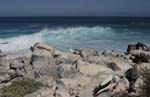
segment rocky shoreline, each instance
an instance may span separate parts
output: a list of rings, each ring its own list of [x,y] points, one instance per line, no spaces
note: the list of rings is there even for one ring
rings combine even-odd
[[[150,67],[150,47],[140,42],[135,44],[129,44],[127,49],[128,50],[122,53],[114,51],[105,51],[100,55],[96,50],[86,49],[81,50],[77,49],[73,50],[72,49],[66,53],[60,51],[43,43],[36,43],[31,49],[31,53],[23,56],[23,57],[14,58],[10,58],[5,55],[5,57],[1,51],[0,53],[0,89],[3,89],[3,87],[7,87],[11,85],[13,81],[21,80],[25,78],[35,79],[37,81],[41,82],[50,87],[43,87],[32,93],[28,94],[23,97],[125,97],[141,97],[140,94],[141,90],[140,86],[142,86],[143,82],[140,72],[144,67]]]

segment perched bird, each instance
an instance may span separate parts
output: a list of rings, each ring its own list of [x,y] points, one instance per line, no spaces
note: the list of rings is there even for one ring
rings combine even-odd
[[[73,53],[74,51],[70,45],[69,47],[69,51]]]

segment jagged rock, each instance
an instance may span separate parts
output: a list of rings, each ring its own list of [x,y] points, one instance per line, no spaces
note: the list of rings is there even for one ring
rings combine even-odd
[[[82,57],[88,57],[99,56],[98,52],[95,50],[81,50],[80,53]]]
[[[136,66],[133,66],[133,68],[131,68],[125,72],[126,76],[126,77],[129,81],[130,82],[135,82],[139,76],[138,74],[138,70]]]
[[[149,62],[150,60],[150,52],[141,50],[135,50],[130,53],[130,54],[135,57],[131,59],[133,59],[133,62],[137,63],[144,62]]]
[[[129,44],[127,50],[128,53],[130,53],[135,50],[140,50],[149,51],[150,49],[150,48],[143,43],[139,42],[136,44]]]

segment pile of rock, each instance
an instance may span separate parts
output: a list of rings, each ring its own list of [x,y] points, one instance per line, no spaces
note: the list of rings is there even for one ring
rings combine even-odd
[[[43,43],[36,43],[31,49],[31,54],[27,56],[11,59],[4,57],[0,57],[0,87],[2,88],[3,86],[10,85],[12,81],[16,80],[20,80],[23,78],[29,78],[37,80],[49,86],[49,87],[42,88],[35,92],[25,96],[26,97],[121,97],[121,95],[134,96],[134,97],[138,96],[140,91],[140,87],[142,83],[142,79],[140,78],[139,71],[141,70],[142,66],[149,65],[150,56],[149,55],[150,52],[149,47],[141,43],[138,43],[134,45],[129,45],[126,53],[120,53],[113,51],[106,51],[99,55],[97,51],[93,50],[80,50],[76,49],[66,53],[60,51]]]

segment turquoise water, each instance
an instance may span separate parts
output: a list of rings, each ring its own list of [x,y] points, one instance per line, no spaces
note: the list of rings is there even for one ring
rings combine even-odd
[[[101,51],[107,49],[114,49],[120,51],[125,51],[128,44],[130,43],[139,42],[137,41],[143,42],[149,44],[150,42],[150,29],[136,28],[137,29],[121,28],[105,27],[99,26],[89,27],[81,26],[79,27],[57,28],[57,29],[48,28],[44,28],[41,30],[40,30],[37,32],[29,34],[14,34],[16,33],[14,32],[18,30],[3,30],[3,32],[8,33],[8,35],[2,35],[0,38],[0,43],[4,43],[8,42],[8,44],[0,44],[0,49],[5,52],[14,52],[23,51],[29,49],[34,43],[39,42],[46,42],[46,43],[55,47],[62,50],[67,51],[70,46],[72,46],[72,48],[86,48],[95,49],[99,51]],[[22,31],[21,29],[20,33]],[[2,33],[2,30],[0,30],[1,31]]]
[[[0,48],[3,52],[7,53],[11,53],[22,52],[29,50],[29,48],[37,42],[44,42],[61,50],[66,51],[67,51],[70,46],[73,48],[87,49],[87,48],[91,49],[95,49],[99,51],[100,52],[107,49],[111,50],[124,51],[126,50],[128,44],[131,43],[139,42],[143,42],[147,44],[150,44],[150,26],[148,25],[138,25],[125,23],[125,24],[121,22],[120,24],[110,23],[107,21],[106,25],[103,20],[102,24],[101,22],[95,22],[99,20],[90,20],[88,19],[83,21],[83,19],[75,20],[71,21],[67,19],[68,22],[59,19],[58,21],[54,20],[50,23],[39,23],[41,22],[35,23],[29,23],[31,22],[25,23],[27,22],[21,23],[16,22],[6,23],[0,23]]]

